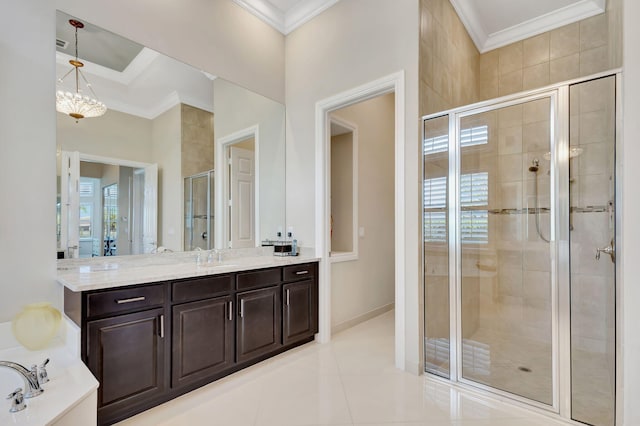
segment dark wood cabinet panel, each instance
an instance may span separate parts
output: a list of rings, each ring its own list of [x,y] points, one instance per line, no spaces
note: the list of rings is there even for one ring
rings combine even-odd
[[[87,322],[88,338],[88,367],[100,383],[98,390],[98,412],[104,411],[115,412],[119,409],[162,395],[166,388],[164,373],[165,349],[163,309],[159,308],[95,321]]]
[[[172,303],[179,303],[194,300],[199,300],[212,297],[219,295],[232,293],[234,286],[234,275],[230,274],[229,275],[211,276],[202,278],[185,280],[172,283]]]
[[[203,380],[232,366],[234,362],[234,325],[232,311],[233,300],[231,296],[227,296],[172,306],[172,388]]]
[[[283,267],[283,281],[291,281],[305,279],[316,276],[316,264],[301,264],[299,265],[294,265]]]
[[[239,293],[237,297],[238,314],[236,320],[236,361],[239,363],[251,360],[278,349],[281,345],[281,333],[280,286],[274,286],[268,288]]]
[[[270,285],[279,284],[282,278],[281,268],[272,268],[270,269],[266,269],[254,271],[239,273],[237,275],[237,284],[236,286],[238,291],[251,290],[249,289],[264,287]]]
[[[87,317],[93,317],[102,316],[141,310],[156,306],[161,306],[164,302],[164,286],[161,284],[142,286],[112,290],[98,292],[92,293],[87,296]]]
[[[317,308],[315,292],[315,282],[312,278],[307,280],[290,283],[283,285],[283,344],[286,345],[305,339],[314,335],[317,331]]]

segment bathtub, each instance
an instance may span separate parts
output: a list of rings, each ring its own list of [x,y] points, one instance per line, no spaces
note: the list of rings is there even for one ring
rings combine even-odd
[[[50,359],[47,370],[50,381],[41,386],[45,392],[34,398],[24,399],[28,408],[16,413],[10,413],[11,401],[5,398],[16,389],[25,387],[22,376],[10,369],[0,367],[0,425],[22,425],[89,426],[96,425],[97,394],[98,382],[81,361],[79,355],[79,347],[80,329],[65,317],[60,332],[46,350],[30,351],[21,346],[13,337],[10,323],[0,323],[0,360],[16,362],[28,368],[33,364],[41,364],[46,358]]]

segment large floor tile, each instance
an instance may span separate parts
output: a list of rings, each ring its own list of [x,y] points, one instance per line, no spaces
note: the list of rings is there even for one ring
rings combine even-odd
[[[260,401],[256,426],[265,426],[275,424],[283,426],[304,425],[332,425],[351,424],[351,417],[343,389],[341,378],[335,375],[299,376],[282,372],[275,372],[269,377],[262,380],[265,391]]]
[[[379,375],[343,376],[342,378],[354,423],[391,422],[405,422],[428,421],[436,423],[451,419],[448,413],[437,406],[432,399],[423,393],[422,386],[422,381],[419,377],[403,374],[397,375]]]

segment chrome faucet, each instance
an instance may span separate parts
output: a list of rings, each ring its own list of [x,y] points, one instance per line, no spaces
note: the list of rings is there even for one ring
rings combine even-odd
[[[23,378],[25,386],[24,388],[26,391],[24,395],[25,398],[31,398],[39,395],[45,391],[41,388],[38,376],[38,368],[35,364],[30,370],[20,364],[8,361],[0,361],[0,367],[4,367],[12,369],[20,374]]]
[[[209,252],[207,259],[207,263],[211,264],[214,263],[214,259],[216,259],[218,263],[221,263],[223,259],[222,258],[222,252],[216,249],[211,249]]]

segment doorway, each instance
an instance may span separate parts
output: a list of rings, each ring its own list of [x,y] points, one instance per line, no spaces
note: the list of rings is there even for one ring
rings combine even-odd
[[[235,248],[247,248],[259,246],[260,230],[258,217],[256,213],[259,209],[259,181],[257,177],[259,173],[259,126],[253,126],[219,139],[216,144],[215,198],[215,235],[216,247]]]
[[[394,157],[395,161],[394,174],[394,231],[395,239],[393,243],[395,250],[394,298],[395,314],[394,329],[395,367],[401,369],[405,369],[405,268],[405,234],[404,199],[405,185],[404,181],[405,153],[405,116],[404,73],[398,72],[338,94],[318,102],[316,106],[316,180],[316,204],[315,227],[316,255],[320,258],[319,269],[319,326],[318,341],[325,343],[331,339],[332,297],[331,291],[330,244],[330,201],[329,197],[330,155],[329,149],[330,119],[329,115],[332,111],[381,95],[393,92],[395,96],[394,109]]]
[[[59,248],[65,252],[65,256],[70,258],[123,255],[151,253],[157,248],[157,165],[90,155],[77,152],[61,151],[61,167],[59,215]]]
[[[339,332],[394,308],[395,247],[391,242],[395,241],[394,228],[394,126],[395,93],[386,93],[330,112],[331,132],[329,145],[330,177],[330,235],[329,248],[331,268],[332,298],[332,333]]]

